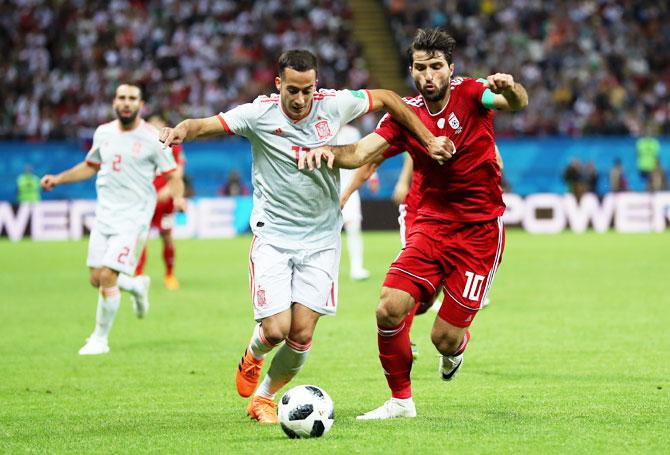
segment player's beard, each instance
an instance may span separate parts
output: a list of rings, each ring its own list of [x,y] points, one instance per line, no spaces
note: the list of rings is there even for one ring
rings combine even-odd
[[[431,102],[436,102],[441,100],[445,98],[449,85],[445,84],[437,91],[431,94],[427,94],[422,88],[416,80],[415,85],[417,89],[421,94],[426,101]]]
[[[131,125],[135,120],[136,119],[139,112],[139,110],[137,110],[133,112],[128,116],[124,117],[119,109],[116,109],[115,112],[117,117],[121,123],[125,126]]]

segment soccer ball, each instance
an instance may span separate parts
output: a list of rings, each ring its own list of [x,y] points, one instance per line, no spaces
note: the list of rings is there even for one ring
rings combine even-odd
[[[333,402],[327,393],[319,387],[311,385],[300,385],[291,389],[284,394],[279,402],[278,415],[280,424],[284,432],[291,438],[300,438],[321,437],[329,431],[333,423],[334,413]]]

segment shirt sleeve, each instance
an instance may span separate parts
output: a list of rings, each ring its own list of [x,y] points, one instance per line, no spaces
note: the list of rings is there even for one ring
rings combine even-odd
[[[98,127],[94,133],[92,145],[85,158],[85,162],[89,165],[100,168],[102,161],[100,150],[101,143],[102,143],[100,131]]]
[[[335,92],[335,103],[337,107],[337,112],[342,124],[346,124],[366,113],[370,112],[372,106],[372,102],[370,94],[368,90],[341,90]]]
[[[159,145],[156,150],[154,154],[154,162],[159,174],[165,174],[174,171],[177,167],[171,147],[164,147],[161,145]]]
[[[253,102],[240,105],[224,113],[223,112],[219,113],[217,117],[226,131],[230,135],[239,135],[247,138],[253,129],[258,110],[258,101]]]

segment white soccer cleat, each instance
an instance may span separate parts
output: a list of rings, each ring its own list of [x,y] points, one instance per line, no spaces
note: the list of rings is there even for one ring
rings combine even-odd
[[[79,355],[99,355],[108,353],[110,349],[108,345],[107,339],[94,336],[90,336],[87,340],[86,344],[79,350]]]
[[[439,365],[439,369],[438,371],[442,380],[447,381],[452,380],[456,375],[460,369],[463,363],[463,354],[460,354],[456,356],[440,356]]]
[[[358,281],[366,280],[370,277],[370,273],[368,270],[364,269],[359,269],[355,270],[351,270],[350,275],[351,279]]]
[[[140,283],[140,289],[135,291],[131,292],[131,300],[133,304],[134,311],[138,318],[142,318],[145,317],[149,310],[149,301],[148,297],[150,286],[150,277],[143,275],[137,278]]]
[[[404,417],[412,418],[416,417],[416,409],[414,403],[411,399],[408,401],[391,398],[378,408],[364,414],[356,417],[357,420],[381,420]]]

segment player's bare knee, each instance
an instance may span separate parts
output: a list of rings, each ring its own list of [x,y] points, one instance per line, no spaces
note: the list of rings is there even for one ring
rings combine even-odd
[[[118,273],[108,268],[102,268],[99,272],[99,285],[105,287],[110,287],[115,285],[117,280]]]
[[[289,327],[284,327],[280,324],[264,323],[263,326],[263,334],[265,338],[270,344],[275,345],[279,344],[287,338],[289,333]]]
[[[291,332],[288,336],[292,341],[298,344],[303,345],[308,345],[312,342],[313,332],[309,330],[305,329],[306,330],[300,330],[295,332]]]
[[[100,286],[99,271],[97,270],[93,270],[93,268],[90,272],[89,279],[90,284],[95,288],[99,288]]]
[[[376,310],[376,317],[378,325],[385,327],[393,327],[399,325],[406,316],[413,303],[413,299],[407,294],[391,288],[383,287],[381,293],[380,302]]]
[[[458,336],[454,334],[447,332],[438,331],[434,329],[431,334],[431,340],[434,345],[439,352],[443,355],[451,355],[455,353],[460,346],[462,342],[463,336]]]

